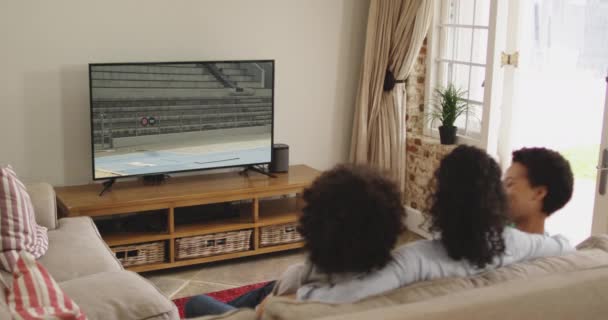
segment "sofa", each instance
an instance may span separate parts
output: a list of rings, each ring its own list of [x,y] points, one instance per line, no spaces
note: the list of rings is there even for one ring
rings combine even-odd
[[[57,219],[57,210],[55,194],[51,185],[44,183],[26,185],[33,204],[37,223],[48,228],[49,249],[38,261],[44,266],[66,294],[73,299],[90,320],[103,319],[179,319],[178,311],[175,305],[169,300],[151,283],[136,273],[125,270],[110,249],[104,242],[91,218],[81,217]],[[0,289],[0,319],[10,319],[10,314],[7,306],[4,291]],[[11,283],[13,275],[0,269],[0,276],[6,284]]]
[[[341,320],[385,319],[390,320],[429,320],[448,319],[453,320],[490,319],[494,320],[513,319],[549,319],[553,320],[580,319],[608,319],[608,234],[591,237],[579,245],[576,252],[554,257],[547,257],[519,263],[466,278],[446,278],[418,283],[350,304],[330,304],[314,302],[303,302],[284,297],[270,297],[266,304],[262,320],[302,320],[306,319]],[[219,316],[211,316],[196,318],[200,320],[248,320],[255,319],[255,313],[251,310],[238,310]]]

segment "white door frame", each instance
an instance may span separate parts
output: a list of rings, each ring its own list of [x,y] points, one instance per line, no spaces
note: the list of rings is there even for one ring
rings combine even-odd
[[[513,111],[511,107],[516,104],[514,92],[515,90],[514,84],[518,81],[519,74],[514,66],[503,66],[504,71],[503,86],[496,90],[502,90],[502,104],[500,108],[500,122],[498,132],[497,153],[499,163],[504,171],[511,163],[511,155],[512,151],[511,144],[512,117]],[[506,23],[505,38],[505,53],[511,54],[518,50],[518,46],[520,27],[520,0],[510,0],[508,4],[508,18],[503,22]]]
[[[600,186],[601,181],[600,181],[602,174],[606,175],[605,179],[608,180],[608,171],[602,169],[606,166],[602,165],[607,161],[603,159],[605,151],[608,147],[608,73],[606,79],[606,93],[604,105],[603,125],[598,164],[598,169],[596,181],[596,192],[592,228],[592,234],[608,233],[608,184],[606,187],[606,192],[602,195],[600,192],[601,184]],[[608,157],[608,154],[604,156]]]
[[[492,156],[499,156],[498,144],[501,120],[501,110],[503,107],[503,86],[504,72],[505,68],[501,67],[501,55],[506,46],[508,1],[491,0],[490,12],[486,64],[487,62],[484,87],[484,105],[482,117],[481,138],[481,147]]]

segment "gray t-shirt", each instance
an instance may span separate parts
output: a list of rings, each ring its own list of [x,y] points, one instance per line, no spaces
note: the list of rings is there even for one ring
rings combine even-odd
[[[415,282],[447,277],[464,277],[534,258],[558,255],[574,250],[567,239],[561,235],[551,236],[525,233],[510,227],[506,227],[503,233],[506,248],[505,253],[483,268],[479,268],[464,260],[457,261],[450,258],[439,240],[421,240],[401,246],[393,251],[393,260],[384,267],[378,270],[363,274],[351,274],[329,278],[321,276],[317,273],[311,271],[310,264],[296,265],[289,268],[278,283],[284,283],[284,292],[292,291],[297,288],[296,295],[298,300],[308,300],[335,303],[343,303],[356,301],[366,297],[383,293]],[[287,288],[289,283],[291,288]]]

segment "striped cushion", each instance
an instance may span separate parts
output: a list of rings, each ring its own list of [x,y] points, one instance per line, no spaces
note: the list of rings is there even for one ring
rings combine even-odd
[[[87,318],[70,298],[65,295],[63,291],[49,274],[43,266],[37,263],[32,255],[26,252],[22,252],[19,256],[13,275],[13,281],[11,289],[7,290],[6,301],[12,315],[12,319],[19,319],[28,320],[41,319],[82,320]]]
[[[48,242],[47,229],[37,224],[35,220],[33,205],[24,185],[18,179],[15,173],[10,166],[0,167],[0,268],[12,273],[20,251],[25,251],[31,253],[36,259],[44,254],[48,248]]]

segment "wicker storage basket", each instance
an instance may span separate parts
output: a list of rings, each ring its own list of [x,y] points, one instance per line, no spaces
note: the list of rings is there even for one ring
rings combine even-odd
[[[125,267],[148,264],[165,262],[165,242],[162,241],[155,242],[113,247],[111,248],[117,258],[122,264]]]
[[[241,230],[237,231],[197,236],[176,239],[176,259],[187,259],[222,254],[249,250],[251,246],[251,236],[252,230]]]
[[[260,247],[269,246],[287,243],[300,241],[304,238],[296,231],[297,223],[295,222],[293,223],[278,225],[267,226],[261,228],[260,237]]]

